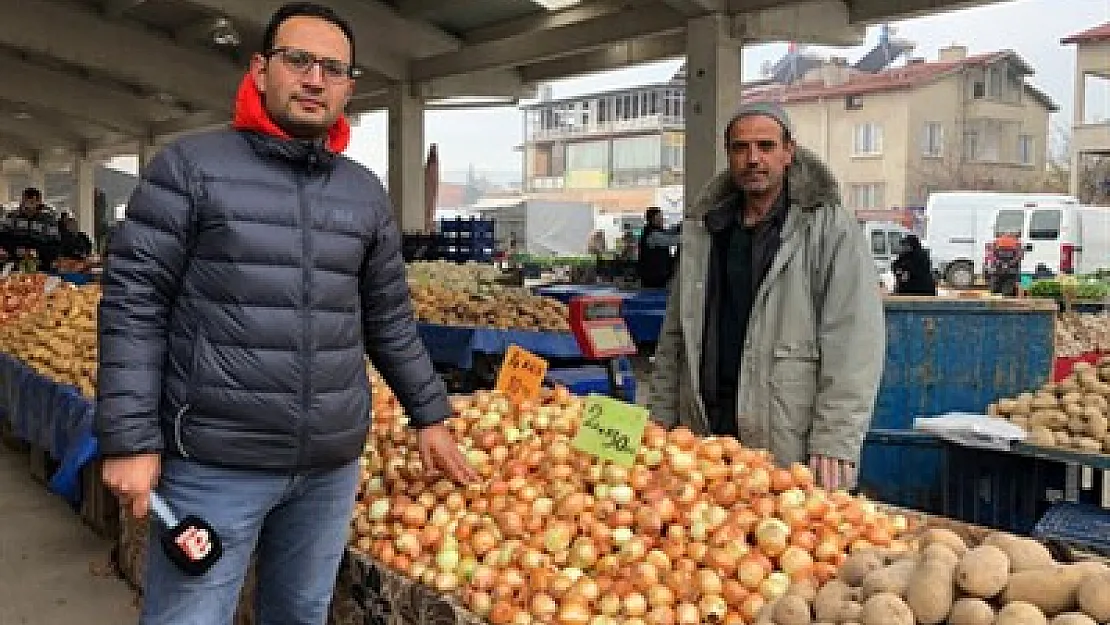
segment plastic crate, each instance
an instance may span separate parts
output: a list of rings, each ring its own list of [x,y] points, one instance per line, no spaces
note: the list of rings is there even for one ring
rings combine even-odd
[[[867,435],[861,454],[858,487],[859,491],[871,498],[895,505],[938,514],[942,513],[944,500],[943,467],[946,450],[944,444],[932,436],[913,431],[899,430],[871,430]]]
[[[586,395],[593,393],[609,395],[611,391],[607,371],[603,366],[585,366],[580,368],[566,369],[555,369],[549,370],[546,376],[546,381],[550,384],[558,383],[567,387],[575,395]],[[637,384],[629,362],[625,359],[621,359],[621,370],[625,393],[625,401],[635,403]]]
[[[948,443],[948,450],[945,475],[946,497],[941,514],[970,523],[1025,535],[1031,533],[1039,518],[1053,505],[1048,496],[1051,491],[1062,493],[1066,478],[1066,469],[1063,464],[1019,454],[966,447]]]
[[[1033,529],[1032,536],[1045,542],[1061,544],[1097,552],[1103,555],[1110,555],[1110,512],[1090,504],[1076,503],[1060,503],[1053,506],[1042,516]]]

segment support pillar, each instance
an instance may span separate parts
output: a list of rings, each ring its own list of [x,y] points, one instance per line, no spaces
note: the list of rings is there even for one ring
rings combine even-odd
[[[391,87],[388,111],[388,142],[389,192],[398,224],[402,232],[423,232],[425,228],[424,183],[424,103],[412,94],[412,87],[407,82]]]
[[[28,174],[29,186],[39,189],[43,193],[44,199],[47,193],[46,184],[46,173],[44,167],[37,163],[32,163]]]
[[[0,162],[0,206],[5,206],[12,200],[10,179],[8,175],[2,171],[2,162]]]
[[[146,141],[141,146],[138,155],[138,168],[140,172],[146,168],[154,158],[158,152],[158,147],[151,141]]]
[[[94,176],[96,164],[92,160],[82,157],[77,157],[74,164],[74,177],[75,181],[73,202],[74,212],[80,230],[91,235],[95,229],[95,181]]]
[[[720,172],[727,168],[727,160],[724,148],[724,129],[733,111],[739,106],[741,89],[740,41],[731,37],[729,21],[720,13],[691,19],[688,23],[687,36],[687,81],[685,110],[685,203],[687,212],[703,188]]]

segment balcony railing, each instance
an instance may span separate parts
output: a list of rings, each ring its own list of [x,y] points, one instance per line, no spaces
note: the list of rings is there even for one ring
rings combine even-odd
[[[527,141],[538,141],[608,135],[642,131],[661,130],[665,128],[680,127],[685,123],[682,116],[654,116],[561,128],[533,130],[529,134]]]

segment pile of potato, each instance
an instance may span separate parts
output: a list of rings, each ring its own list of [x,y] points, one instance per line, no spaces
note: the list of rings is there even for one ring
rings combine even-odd
[[[467,291],[475,290],[480,286],[494,284],[501,275],[501,271],[492,265],[476,263],[459,263],[444,261],[420,261],[407,264],[407,277],[411,285],[418,286],[437,284],[444,285],[451,285],[452,289]]]
[[[1110,452],[1110,434],[1108,430],[1108,403],[1110,399],[1110,359],[1103,358],[1097,366],[1083,362],[1075,364],[1072,374],[1059,383],[1049,383],[1034,393],[1025,393],[1014,399],[1002,399],[987,408],[988,415],[1003,417],[1028,431],[1027,443],[1032,445],[1067,448],[1090,453]]]
[[[802,584],[794,584],[785,596],[767,607],[756,623],[779,625],[1094,625],[1110,621],[1110,568],[1100,563],[1058,564],[1044,546],[1033,540],[998,532],[987,535],[980,545],[970,548],[959,535],[947,529],[933,528],[923,532],[919,550],[911,554],[888,554],[875,550],[860,550],[849,556],[836,577],[818,589]]]
[[[1055,349],[1057,357],[1073,357],[1094,351],[1110,351],[1110,314],[1102,313],[1098,314],[1064,314],[1060,316],[1055,328]]]
[[[44,298],[41,310],[0,326],[0,351],[13,355],[41,374],[58,382],[77,386],[88,398],[95,395],[97,360],[97,306],[100,296],[99,285],[76,287],[64,283]]]
[[[567,307],[557,300],[533,295],[526,290],[512,287],[488,286],[472,290],[461,290],[453,284],[449,285],[412,285],[413,303],[417,319],[424,322],[443,325],[564,332],[569,330]]]

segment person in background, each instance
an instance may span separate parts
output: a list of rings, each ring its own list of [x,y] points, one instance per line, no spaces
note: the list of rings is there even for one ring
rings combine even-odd
[[[28,187],[22,193],[19,205],[12,217],[9,244],[12,259],[23,260],[29,258],[33,249],[38,256],[38,248],[40,240],[39,232],[42,228],[40,214],[45,210],[42,193],[38,188]]]
[[[649,402],[652,416],[667,428],[682,424],[701,435],[737,436],[746,447],[769,449],[779,464],[808,463],[821,486],[831,489],[853,486],[863,440],[870,423],[884,360],[885,342],[883,310],[871,251],[854,216],[843,207],[835,177],[814,153],[796,144],[790,119],[780,105],[765,102],[744,104],[727,125],[723,141],[729,168],[710,182],[692,202],[683,229],[679,259],[659,340]]]
[[[78,228],[77,220],[71,215],[65,213],[59,221],[60,238],[59,255],[62,258],[77,260],[84,260],[92,254],[93,246],[90,237]]]
[[[989,267],[990,289],[991,293],[1011,297],[1017,296],[1020,284],[1021,266],[1024,254],[1020,237],[1020,232],[1002,232],[996,238],[991,248]]]
[[[1035,280],[1050,280],[1055,278],[1056,274],[1044,263],[1038,263],[1035,268],[1032,278]]]
[[[679,236],[674,229],[669,230],[665,228],[662,210],[657,207],[649,207],[645,213],[645,227],[641,233],[638,245],[637,271],[642,287],[649,289],[661,289],[666,287],[672,275],[675,262],[671,249],[677,246]]]
[[[350,126],[343,112],[354,89],[354,37],[349,23],[326,6],[301,2],[281,6],[271,18],[238,90],[231,127],[185,136],[168,145],[147,166],[108,248],[99,313],[99,376],[95,425],[104,481],[132,516],[145,518],[154,488],[175,514],[205,517],[223,540],[223,555],[202,577],[190,577],[173,565],[159,544],[160,526],[152,525],[144,575],[142,625],[224,625],[232,622],[247,569],[254,560],[257,577],[255,617],[261,624],[324,625],[349,532],[372,410],[367,358],[397,396],[408,417],[422,469],[431,477],[471,484],[477,479],[444,421],[452,414],[447,394],[418,333],[401,250],[401,235],[386,191],[376,175],[342,154],[350,140]]]
[[[599,257],[604,255],[607,251],[607,244],[604,231],[600,230],[595,230],[591,235],[588,241],[587,248],[587,253],[592,256]]]
[[[624,224],[622,236],[617,242],[617,248],[618,258],[623,261],[629,262],[636,261],[638,257],[638,243],[631,224]]]
[[[904,237],[901,242],[901,252],[892,264],[891,269],[895,279],[895,286],[894,293],[900,295],[916,295],[937,296],[937,286],[932,270],[931,262],[928,252],[924,250],[917,235],[910,234]]]

